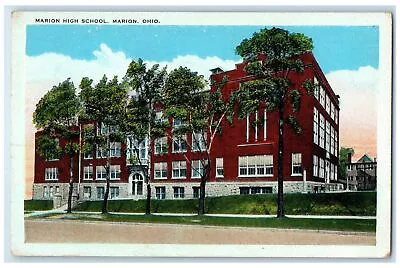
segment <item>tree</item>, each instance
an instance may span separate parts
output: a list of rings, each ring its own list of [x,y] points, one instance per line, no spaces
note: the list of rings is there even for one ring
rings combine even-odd
[[[73,175],[74,163],[74,159],[80,148],[79,141],[79,135],[78,118],[81,108],[79,100],[76,94],[76,90],[69,78],[58,85],[53,87],[50,91],[45,94],[36,106],[33,116],[33,121],[36,127],[42,129],[43,133],[38,139],[38,151],[40,155],[46,159],[58,159],[64,155],[70,157],[69,170],[70,176],[67,209],[67,213],[71,213],[72,209],[72,199],[74,179]],[[60,147],[60,140],[67,141],[64,147]]]
[[[355,154],[354,149],[352,148],[341,147],[340,149],[339,156],[339,179],[343,181],[346,180],[347,180],[347,170],[346,165],[348,162],[348,157],[349,153],[352,157]],[[346,188],[348,191],[348,185],[347,183]]]
[[[120,145],[124,140],[119,127],[119,122],[121,122],[127,104],[128,90],[125,83],[119,83],[116,75],[112,80],[108,80],[105,74],[102,79],[94,86],[92,86],[94,80],[84,77],[81,81],[80,85],[81,91],[79,96],[85,109],[85,119],[97,125],[97,131],[87,130],[94,135],[87,135],[85,142],[90,146],[95,146],[98,154],[106,158],[104,167],[106,176],[106,188],[104,195],[102,206],[102,214],[109,212],[107,208],[110,188],[110,172],[112,157],[122,154]]]
[[[151,186],[150,182],[151,166],[152,145],[156,139],[162,137],[167,127],[167,122],[156,118],[155,105],[161,104],[161,95],[167,75],[166,68],[160,68],[157,64],[148,69],[145,63],[140,58],[137,62],[132,60],[127,70],[124,80],[128,85],[132,97],[130,98],[124,116],[126,117],[121,121],[122,125],[122,129],[128,139],[131,146],[128,150],[131,150],[130,154],[135,156],[135,164],[139,164],[145,177],[145,181],[147,190],[146,203],[146,214],[151,214]],[[139,144],[147,141],[148,147],[148,155],[147,159],[143,159],[145,163],[142,162],[139,149]]]
[[[199,151],[201,168],[192,168],[192,172],[197,172],[200,177],[200,188],[198,214],[201,215],[205,213],[205,191],[206,183],[209,179],[212,164],[211,159],[211,151],[215,137],[222,134],[222,130],[221,126],[223,119],[228,116],[231,107],[228,101],[224,101],[221,93],[221,89],[224,81],[218,84],[212,85],[216,88],[212,90],[206,89],[206,83],[203,77],[185,67],[181,67],[170,72],[164,88],[164,109],[166,117],[171,117],[175,121],[177,120],[183,124],[174,123],[170,134],[173,141],[177,146],[183,140],[192,151]],[[188,143],[186,137],[189,132],[192,136],[192,144]],[[184,155],[187,162],[190,160]]]
[[[246,68],[247,73],[255,78],[250,81],[241,84],[239,90],[234,93],[234,97],[239,107],[239,118],[242,119],[251,113],[258,111],[263,108],[270,112],[277,111],[279,115],[279,125],[277,129],[279,138],[278,145],[278,183],[277,216],[279,218],[284,217],[283,186],[283,182],[284,122],[292,127],[293,131],[299,135],[301,132],[301,127],[296,119],[295,114],[299,111],[301,96],[299,89],[294,87],[291,79],[293,74],[303,72],[304,68],[304,63],[299,55],[312,50],[313,44],[311,39],[300,33],[290,33],[286,30],[275,27],[271,29],[264,28],[257,32],[249,39],[244,39],[236,48],[236,53],[242,57],[248,64]],[[290,103],[292,107],[292,111],[285,114],[284,108],[286,103]],[[308,91],[311,95],[314,91],[309,88]]]

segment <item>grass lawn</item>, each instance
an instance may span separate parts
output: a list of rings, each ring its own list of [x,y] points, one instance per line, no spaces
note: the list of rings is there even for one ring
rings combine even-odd
[[[360,216],[376,216],[376,192],[347,192],[345,193],[329,193],[307,194],[295,193],[297,194],[284,194],[285,214],[290,215],[337,215]],[[276,215],[276,194],[265,194],[263,195],[242,195],[206,198],[206,214],[245,214],[272,215]],[[190,199],[188,200],[152,200],[152,213],[197,213],[198,199]],[[130,200],[110,200],[108,206],[109,212],[126,212],[143,213],[145,210],[145,200],[140,200],[136,201]],[[88,201],[80,204],[75,210],[80,211],[93,211],[97,212],[101,211],[101,201]]]
[[[40,211],[51,210],[53,207],[53,201],[51,200],[24,200],[24,210],[27,211]]]
[[[114,222],[129,222],[152,223],[186,224],[195,225],[222,226],[250,227],[269,228],[292,229],[328,230],[342,231],[375,232],[376,228],[376,220],[330,219],[310,219],[288,218],[279,219],[275,218],[238,218],[224,217],[202,216],[169,216],[147,215],[122,215],[108,214],[104,215],[98,214],[51,214],[43,217],[47,218],[73,220],[105,221]],[[34,217],[37,218],[44,218],[42,217]]]

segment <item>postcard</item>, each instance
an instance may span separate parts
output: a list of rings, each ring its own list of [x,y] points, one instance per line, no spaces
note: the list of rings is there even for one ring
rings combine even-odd
[[[11,128],[11,200],[11,249],[15,256],[121,256],[164,257],[318,257],[385,258],[391,255],[391,154],[392,18],[390,13],[246,12],[46,12],[18,11],[12,13]]]

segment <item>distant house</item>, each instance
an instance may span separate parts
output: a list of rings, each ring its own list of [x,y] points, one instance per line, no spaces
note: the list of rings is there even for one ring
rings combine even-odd
[[[347,171],[347,175],[346,180],[344,184],[345,189],[357,191],[362,191],[369,190],[371,191],[376,190],[376,186],[377,178],[376,174],[377,168],[377,163],[376,159],[377,158],[373,159],[366,154],[364,154],[357,162],[351,163],[351,155],[348,156],[348,162],[346,165]]]

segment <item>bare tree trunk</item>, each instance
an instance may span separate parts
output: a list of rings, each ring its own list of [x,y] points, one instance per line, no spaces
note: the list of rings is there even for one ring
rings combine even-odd
[[[145,211],[146,215],[152,214],[151,213],[151,187],[149,181],[147,184],[147,191],[146,206]]]
[[[200,188],[199,204],[198,211],[198,215],[204,215],[205,213],[205,192],[206,182],[208,181],[210,174],[210,164],[208,160],[207,163],[204,168],[205,168],[205,172],[204,173],[201,177]]]
[[[279,104],[279,125],[278,132],[279,130],[278,147],[278,184],[277,213],[277,217],[279,218],[283,218],[284,216],[284,210],[283,189],[283,152],[284,148],[283,139],[284,124],[283,103],[283,97],[282,97]]]
[[[106,146],[107,150],[107,154],[106,171],[106,190],[105,190],[103,202],[102,207],[102,214],[108,213],[108,208],[107,210],[108,203],[108,199],[110,187],[110,166],[111,162],[110,153],[110,142],[109,131],[110,131],[108,128]]]
[[[69,189],[68,198],[67,213],[72,213],[72,203],[73,185],[74,181],[73,176],[74,160],[73,162],[74,158],[71,154],[70,159],[70,172]]]

